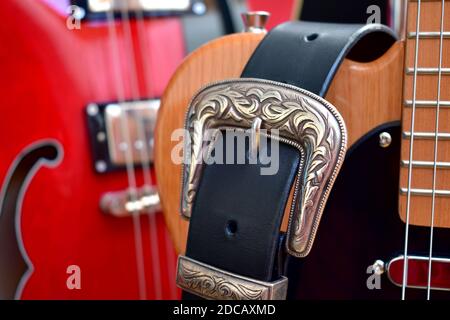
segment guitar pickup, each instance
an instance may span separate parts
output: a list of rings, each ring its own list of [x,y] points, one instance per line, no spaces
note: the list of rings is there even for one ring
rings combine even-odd
[[[450,290],[450,259],[441,257],[432,257],[431,259],[427,256],[423,256],[409,255],[407,261],[408,266],[407,271],[406,288],[427,289],[429,283],[431,289],[436,290],[442,290],[446,291]],[[403,254],[391,260],[385,267],[389,280],[395,285],[402,288],[404,267],[405,260]],[[429,274],[429,265],[431,262],[431,274]]]
[[[71,0],[71,4],[80,8],[83,13],[82,19],[91,20],[105,20],[107,12],[113,12],[116,17],[120,17],[121,13],[125,10],[130,17],[135,16],[138,11],[141,16],[147,17],[154,16],[161,16],[178,15],[188,13],[192,13],[200,15],[205,13],[206,7],[203,0],[119,0]]]
[[[153,160],[154,128],[155,128],[157,114],[160,104],[160,99],[152,99],[150,100],[134,101],[118,103],[112,103],[100,104],[92,103],[87,106],[85,110],[87,119],[89,138],[91,146],[93,158],[93,163],[95,171],[99,173],[104,173],[124,168],[129,160],[135,167],[144,164],[151,164]]]

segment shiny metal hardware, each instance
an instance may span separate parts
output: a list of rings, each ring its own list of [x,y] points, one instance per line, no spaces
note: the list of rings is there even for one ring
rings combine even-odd
[[[381,260],[376,260],[372,266],[373,270],[376,275],[382,275],[385,271],[385,263]]]
[[[412,167],[423,168],[434,168],[434,162],[432,161],[421,161],[416,160],[412,161]],[[450,169],[450,162],[436,162],[436,167],[440,169]],[[408,160],[402,160],[401,163],[402,167],[408,167],[410,163],[410,161]]]
[[[89,116],[96,116],[99,112],[99,108],[97,104],[92,103],[87,106],[86,111]]]
[[[100,207],[104,213],[117,217],[127,217],[133,214],[151,214],[161,210],[160,199],[156,187],[143,187],[133,194],[129,190],[113,192],[108,192],[102,195],[100,202]]]
[[[407,10],[406,1],[402,0],[389,0],[390,17],[389,26],[393,29],[400,39],[404,39],[406,35],[406,12]]]
[[[126,10],[131,11],[143,10],[144,11],[181,11],[181,12],[189,10],[192,4],[191,0],[160,1],[148,0],[87,0],[87,4],[90,11],[98,13],[102,12]]]
[[[181,212],[186,219],[190,218],[203,168],[203,158],[211,142],[203,136],[206,132],[228,128],[250,129],[256,118],[260,118],[264,129],[277,131],[277,135],[267,135],[298,148],[302,161],[294,187],[294,194],[289,221],[286,244],[288,253],[298,257],[305,257],[311,250],[326,201],[342,164],[346,151],[347,135],[344,121],[336,109],[324,99],[310,92],[294,86],[267,80],[255,79],[235,79],[210,84],[199,91],[193,98],[186,117],[186,128],[190,133],[192,142],[185,146],[189,150],[183,166],[183,174]]]
[[[439,68],[416,68],[418,69],[412,68],[407,68],[407,74],[414,74],[416,69],[418,75],[438,75],[439,73]],[[449,75],[450,73],[450,68],[441,68],[440,72],[441,72],[442,75]]]
[[[433,195],[433,191],[434,190],[430,189],[413,188],[410,190],[410,194],[414,196],[431,196]],[[434,192],[435,196],[442,197],[450,197],[450,190],[435,190]],[[400,188],[400,193],[403,194],[407,194],[408,192],[408,188]]]
[[[414,139],[434,139],[436,134],[435,132],[414,132]],[[442,140],[446,140],[450,139],[450,133],[444,133],[440,132],[439,134],[438,132],[438,139]],[[411,132],[407,131],[405,132],[403,132],[403,137],[406,139],[410,139],[411,137]]]
[[[408,255],[407,261],[408,265],[408,280],[406,284],[406,288],[427,289],[428,285],[428,274],[429,262],[430,260],[428,256]],[[450,291],[450,258],[432,257],[431,260],[432,266],[432,270],[440,270],[436,273],[432,273],[430,287],[433,290]],[[388,278],[394,285],[402,287],[403,281],[403,268],[405,260],[403,254],[394,258],[387,263],[385,267]]]
[[[76,7],[77,16],[74,18],[80,18],[84,20],[92,20],[96,21],[108,19],[112,17],[119,19],[127,18],[124,15],[131,17],[153,17],[174,15],[187,14],[192,13],[197,15],[201,15],[205,13],[207,8],[204,0],[70,0],[74,5],[70,7]]]
[[[143,101],[126,102],[106,105],[104,113],[104,118],[106,126],[106,132],[108,144],[108,150],[111,163],[117,166],[121,166],[126,165],[128,148],[132,147],[132,158],[134,163],[138,164],[144,161],[153,161],[153,148],[154,130],[156,123],[156,119],[160,104],[160,100],[149,100]],[[146,142],[149,159],[142,159],[142,154],[141,150],[144,146]],[[126,137],[123,131],[123,121],[127,122],[126,128],[128,128]],[[127,138],[132,142],[132,146],[127,145]],[[141,141],[142,136],[145,137],[145,141]],[[143,135],[139,133],[142,130]]]
[[[242,276],[210,266],[185,256],[178,256],[176,283],[181,289],[206,299],[227,300],[282,300],[286,298],[288,282],[287,278],[283,277],[279,280],[272,282],[265,282]]]
[[[431,107],[436,108],[438,103],[438,101],[436,100],[416,100],[415,103],[415,107]],[[439,106],[442,107],[450,107],[450,101],[446,101],[440,100],[439,102]],[[413,105],[413,101],[411,100],[406,100],[405,102],[405,106],[410,107],[414,106]]]
[[[260,132],[262,121],[259,117],[256,117],[253,121],[251,129],[251,144],[250,148],[252,157],[256,159],[258,154],[259,144],[260,146]]]
[[[379,145],[384,148],[388,147],[391,143],[392,142],[392,138],[390,134],[387,132],[381,132],[379,136]]]
[[[100,142],[100,143],[105,141],[106,139],[106,133],[102,131],[98,132],[96,137],[98,142]]]
[[[128,159],[134,165],[148,165],[152,163],[153,159],[153,152],[154,130],[158,111],[160,104],[160,99],[145,100],[116,103],[92,103],[88,104],[85,110],[88,132],[92,153],[93,167],[97,173],[105,173],[124,168]]]
[[[102,173],[106,171],[107,170],[107,166],[106,162],[102,160],[98,160],[95,164],[95,168],[97,172]]]
[[[271,14],[265,11],[251,11],[249,12],[244,13],[240,16],[242,16],[243,22],[245,27],[244,32],[261,33],[266,33],[267,31],[265,27],[268,20]]]
[[[419,38],[422,39],[439,39],[441,35],[442,34],[438,31],[430,32],[425,32],[421,31],[420,33],[419,31]],[[413,39],[411,38],[416,38],[416,32],[409,32],[408,34],[408,38]],[[446,38],[450,38],[450,32],[445,32],[444,30],[443,35],[443,37]]]
[[[202,15],[206,13],[207,9],[206,4],[204,2],[200,1],[197,1],[192,4],[192,12],[197,15]]]

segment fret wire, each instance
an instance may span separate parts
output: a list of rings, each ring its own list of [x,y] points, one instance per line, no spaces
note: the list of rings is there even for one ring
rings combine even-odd
[[[432,161],[427,161],[413,160],[412,162],[412,166],[418,168],[433,168],[434,166],[434,162]],[[436,162],[436,164],[437,168],[444,169],[450,169],[450,162]],[[408,160],[401,160],[401,164],[403,168],[404,167],[409,166],[410,161]]]
[[[418,75],[419,74],[436,75],[440,74],[439,73],[439,68],[417,68],[417,71],[415,68],[411,67],[410,67],[408,68],[407,69],[407,74],[414,74],[416,70]],[[441,74],[444,75],[450,75],[450,68],[441,68]]]
[[[424,39],[439,39],[441,35],[441,33],[436,31],[422,31],[424,32],[419,32],[419,38]],[[412,39],[416,38],[416,32],[408,32],[408,39]],[[446,31],[444,32],[443,33],[443,38],[450,38],[450,31]]]
[[[409,193],[414,196],[432,196],[433,191],[432,189],[428,189],[412,188],[411,189],[405,188],[400,188],[400,192],[404,195]],[[441,197],[450,197],[450,190],[435,190],[435,195]]]
[[[435,138],[435,132],[414,132],[414,140],[415,138],[424,139],[430,139]],[[446,140],[450,139],[450,133],[446,133],[440,132],[442,133],[438,133],[438,138],[442,140]],[[403,133],[403,138],[408,139],[411,137],[411,133],[410,131],[406,131],[404,132]]]
[[[438,101],[436,100],[416,100],[416,107],[422,107],[429,108],[436,107],[438,103]],[[450,107],[450,101],[447,101],[439,100],[439,106],[442,107]],[[412,106],[412,100],[406,100],[405,102],[405,106],[410,107]]]
[[[441,2],[441,0],[421,0],[422,3],[437,2]],[[410,2],[420,2],[417,0],[407,0]],[[450,0],[444,0],[446,1],[450,1]]]

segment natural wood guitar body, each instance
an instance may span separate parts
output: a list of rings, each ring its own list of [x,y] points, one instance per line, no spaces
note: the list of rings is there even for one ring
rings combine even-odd
[[[259,34],[241,33],[220,38],[203,46],[187,57],[172,78],[164,94],[156,128],[155,151],[155,163],[159,189],[165,218],[177,251],[182,254],[185,249],[188,227],[188,222],[180,217],[181,165],[174,164],[171,159],[172,150],[179,141],[171,141],[172,132],[176,129],[184,127],[185,114],[191,98],[202,86],[214,81],[230,78],[239,78],[244,66],[263,36]],[[326,99],[336,106],[344,118],[348,129],[349,147],[367,132],[379,125],[391,121],[400,120],[401,114],[404,42],[397,41],[384,55],[373,61],[365,63],[356,62],[346,59],[341,66],[335,77],[327,95]],[[286,228],[285,220],[282,229]]]

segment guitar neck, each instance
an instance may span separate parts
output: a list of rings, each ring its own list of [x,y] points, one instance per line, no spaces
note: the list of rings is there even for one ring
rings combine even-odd
[[[404,84],[404,103],[403,107],[399,210],[402,221],[408,221],[409,215],[409,223],[414,225],[431,226],[433,213],[434,227],[450,227],[450,73],[450,1],[437,0],[433,1],[417,1],[408,1],[406,31],[406,46]]]

